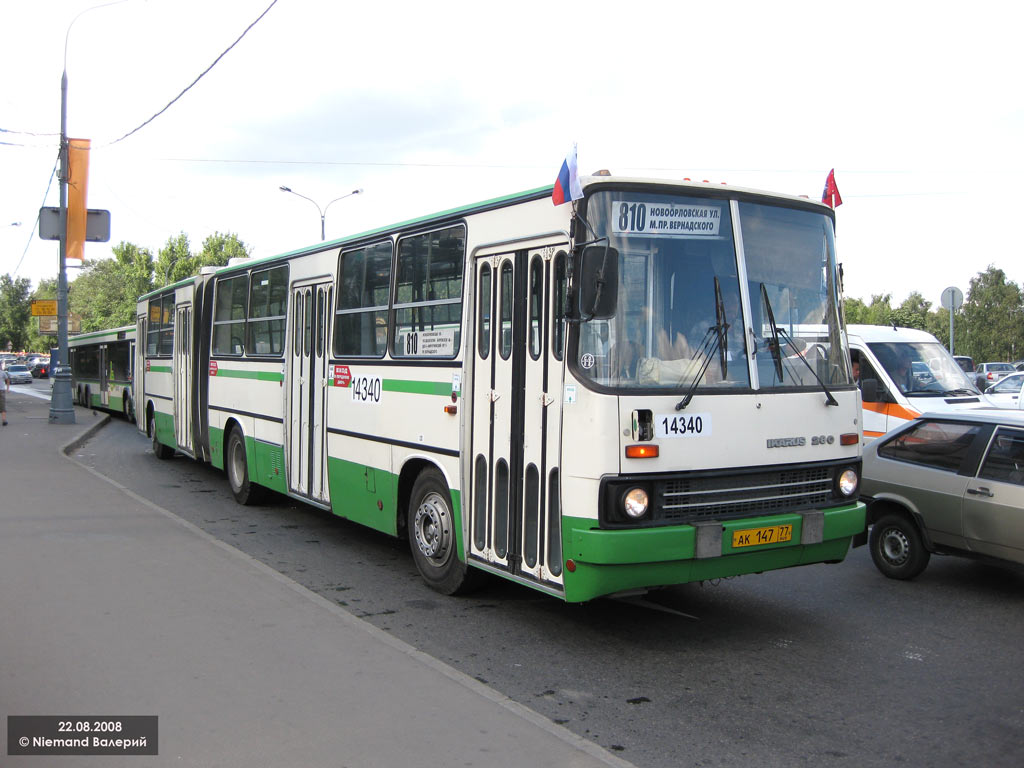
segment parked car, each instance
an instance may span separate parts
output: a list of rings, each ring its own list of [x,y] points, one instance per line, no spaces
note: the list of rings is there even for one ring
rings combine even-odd
[[[989,401],[998,408],[1021,408],[1019,397],[1021,388],[1024,383],[1024,372],[1019,372],[1006,376],[988,388],[985,393]]]
[[[990,386],[998,381],[1005,376],[1015,372],[1016,370],[1012,363],[1004,362],[989,362],[978,365],[975,372],[975,383],[983,392]]]
[[[7,372],[10,378],[11,384],[25,383],[32,384],[32,376],[28,368],[23,364],[10,364],[7,368]]]
[[[1017,410],[981,409],[971,411],[929,412],[864,447],[861,498],[866,502],[870,552],[875,565],[884,575],[896,579],[911,579],[923,572],[933,553],[959,555],[1024,566],[1024,412]]]
[[[975,365],[973,359],[969,356],[954,356],[954,359],[964,372],[969,373],[973,373],[975,370]]]

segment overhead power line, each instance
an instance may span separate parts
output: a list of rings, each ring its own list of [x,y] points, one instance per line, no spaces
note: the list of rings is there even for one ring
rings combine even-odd
[[[219,63],[221,59],[241,41],[245,36],[276,4],[278,0],[273,0],[270,4],[242,33],[230,46],[226,49],[198,76],[164,107],[137,127],[105,146],[116,144],[132,135],[140,130],[165,112]]]
[[[17,265],[12,273],[12,277],[16,276],[24,260],[28,250],[34,238],[39,222],[39,216],[48,196],[53,180],[55,176],[60,157],[58,152],[58,157],[54,164],[40,208],[35,221],[30,230],[29,237],[22,255]]]

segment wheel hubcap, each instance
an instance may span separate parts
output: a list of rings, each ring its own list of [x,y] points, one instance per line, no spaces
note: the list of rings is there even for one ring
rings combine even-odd
[[[894,528],[889,528],[883,534],[881,544],[882,553],[889,562],[896,566],[904,564],[910,556],[910,542],[904,533],[898,529]]]
[[[414,532],[417,546],[424,556],[435,561],[444,561],[450,551],[452,538],[451,517],[446,504],[440,495],[432,492],[425,497],[417,509],[414,519]]]

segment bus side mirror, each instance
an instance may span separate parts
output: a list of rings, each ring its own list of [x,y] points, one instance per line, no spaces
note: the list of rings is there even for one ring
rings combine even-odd
[[[579,306],[581,317],[585,319],[608,319],[614,317],[617,306],[618,272],[618,250],[604,245],[592,245],[585,248],[582,256]]]

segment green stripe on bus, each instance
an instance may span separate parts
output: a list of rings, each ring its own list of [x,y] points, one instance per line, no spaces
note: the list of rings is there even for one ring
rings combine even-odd
[[[151,365],[147,372],[153,372],[172,373],[172,366],[163,366]]]
[[[224,377],[246,379],[252,379],[262,381],[272,381],[279,382],[284,380],[284,375],[279,372],[258,371],[235,369],[228,369],[219,367],[216,372],[215,377]]]

